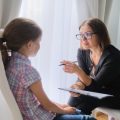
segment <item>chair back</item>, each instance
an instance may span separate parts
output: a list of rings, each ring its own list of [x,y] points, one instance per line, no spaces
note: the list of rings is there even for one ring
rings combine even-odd
[[[0,50],[0,120],[23,120],[22,117],[22,116],[19,109],[14,97],[10,89],[6,76],[3,63],[2,61],[1,52]]]

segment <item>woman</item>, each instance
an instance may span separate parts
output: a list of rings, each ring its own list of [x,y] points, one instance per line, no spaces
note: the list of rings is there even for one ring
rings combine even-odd
[[[90,91],[105,93],[110,94],[115,96],[113,97],[108,97],[101,100],[92,97],[81,95],[79,96],[75,94],[72,94],[72,96],[70,99],[69,104],[80,109],[86,114],[90,114],[93,109],[98,106],[104,106],[109,107],[116,108],[120,109],[120,58],[120,51],[112,45],[110,44],[110,40],[108,32],[106,27],[104,23],[100,20],[96,18],[92,18],[94,19],[89,19],[84,21],[80,26],[79,29],[80,33],[76,35],[77,39],[80,40],[80,50],[79,48],[77,57],[79,66],[69,61],[65,61],[65,60],[60,63],[65,64],[63,68],[65,72],[70,73],[74,73],[78,78],[79,80],[71,87],[78,89],[82,89]]]
[[[36,69],[32,67],[29,58],[36,55],[40,47],[40,43],[42,34],[41,30],[37,24],[31,20],[23,18],[17,18],[13,20],[12,20],[5,28],[2,39],[0,39],[2,55],[3,55],[3,59],[6,70],[6,73],[9,84],[14,96],[22,114],[23,118],[23,120],[71,120],[95,120],[94,118],[90,116],[77,114],[77,113],[81,113],[73,107],[71,107],[68,105],[62,105],[54,102],[49,99],[43,89],[40,75],[39,74]],[[8,52],[12,53],[10,57],[7,56],[7,52]],[[57,115],[56,114],[62,114],[60,115],[55,116]]]

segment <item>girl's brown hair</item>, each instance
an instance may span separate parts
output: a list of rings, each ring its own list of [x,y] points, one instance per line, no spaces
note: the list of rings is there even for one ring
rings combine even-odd
[[[38,25],[33,21],[29,19],[21,18],[17,18],[13,20],[9,23],[8,24],[5,28],[1,39],[0,40],[0,47],[2,55],[4,65],[6,66],[8,62],[8,51],[18,51],[23,45],[27,43],[31,40],[35,41],[38,37],[41,37],[42,33],[42,31]]]

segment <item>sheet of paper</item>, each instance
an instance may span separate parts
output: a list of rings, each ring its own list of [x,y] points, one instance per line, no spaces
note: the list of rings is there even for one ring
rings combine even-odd
[[[112,95],[100,93],[88,91],[83,90],[79,90],[71,88],[58,88],[58,89],[71,92],[78,93],[83,95],[95,97],[99,99],[101,99],[105,97],[112,96]]]

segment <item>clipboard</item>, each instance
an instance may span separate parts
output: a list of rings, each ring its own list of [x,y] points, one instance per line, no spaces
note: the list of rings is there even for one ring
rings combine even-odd
[[[112,97],[113,95],[101,93],[88,91],[84,90],[79,90],[71,88],[57,88],[64,91],[66,91],[73,92],[79,94],[93,97],[100,99],[107,97]]]

